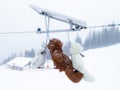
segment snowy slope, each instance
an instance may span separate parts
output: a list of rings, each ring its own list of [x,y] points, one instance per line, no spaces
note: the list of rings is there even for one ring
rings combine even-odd
[[[17,57],[15,58],[9,62],[8,61],[7,65],[11,65],[11,67],[14,63],[16,65],[14,66],[18,66],[22,67],[26,65],[26,64],[32,60],[32,58],[21,57]]]
[[[85,59],[86,65],[89,71],[92,72],[96,79],[95,86],[96,89],[90,89],[93,90],[120,90],[120,76],[119,78],[120,74],[120,44],[116,44],[118,45],[109,46],[109,47],[102,48],[91,50],[86,51],[85,54],[86,55]]]
[[[83,80],[80,82],[76,84],[77,83],[73,83],[65,76],[64,72],[61,72],[61,73],[56,69],[29,69],[22,71],[13,70],[9,69],[6,69],[3,67],[0,68],[0,85],[1,85],[0,89],[3,90],[41,90],[120,90],[120,68],[120,56],[119,54],[120,44],[102,48],[84,51],[83,54],[86,56],[83,58],[85,61],[85,65],[89,72],[94,76],[96,80],[92,83],[86,82]]]
[[[12,69],[16,70],[14,69],[18,70],[20,70],[15,67],[23,68],[21,69],[23,70],[30,69],[29,64],[30,66],[30,64],[33,59],[34,58],[22,57],[17,57],[13,59],[3,66],[5,68]],[[53,69],[54,67],[54,65],[52,60],[46,60],[44,66],[44,68],[48,68]]]

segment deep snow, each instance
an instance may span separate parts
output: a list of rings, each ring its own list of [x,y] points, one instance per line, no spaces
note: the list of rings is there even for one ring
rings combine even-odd
[[[56,69],[26,69],[22,71],[7,69],[1,66],[0,71],[0,89],[3,90],[42,90],[81,90],[120,90],[120,84],[119,86],[120,80],[120,57],[119,52],[120,54],[119,48],[120,50],[120,44],[102,48],[88,50],[83,52],[83,54],[86,56],[83,58],[85,62],[85,66],[90,73],[95,76],[95,82],[91,83],[83,80],[78,83],[74,83],[69,80],[64,73],[65,72],[60,72]]]

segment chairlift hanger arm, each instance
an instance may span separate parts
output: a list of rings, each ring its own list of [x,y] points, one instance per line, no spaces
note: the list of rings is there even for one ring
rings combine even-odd
[[[38,7],[31,5],[30,6],[31,8],[35,10],[35,11],[41,15],[43,15],[49,17],[53,19],[67,23],[75,26],[78,27],[78,26],[82,28],[86,28],[86,22],[83,21],[75,18],[64,15],[51,11],[50,10],[42,9]]]
[[[69,32],[80,31],[80,29],[73,30],[67,29],[63,29],[59,30],[49,30],[48,33],[56,33],[65,32]],[[47,33],[47,31],[37,31],[38,34],[42,34]]]

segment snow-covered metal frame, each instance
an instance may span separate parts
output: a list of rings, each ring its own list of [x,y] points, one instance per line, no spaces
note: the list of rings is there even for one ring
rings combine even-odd
[[[71,17],[61,14],[48,10],[44,9],[42,9],[36,6],[31,5],[29,6],[41,15],[43,15],[49,18],[56,19],[54,20],[62,21],[62,22],[70,24],[70,30],[69,31],[75,30],[86,29],[86,22],[75,18]],[[57,30],[55,31],[50,31],[48,32],[55,33],[53,32],[57,32],[59,31]],[[58,32],[65,32],[65,30],[61,30],[61,31]],[[42,33],[47,33],[45,32],[39,32]],[[74,29],[73,27],[74,25]]]

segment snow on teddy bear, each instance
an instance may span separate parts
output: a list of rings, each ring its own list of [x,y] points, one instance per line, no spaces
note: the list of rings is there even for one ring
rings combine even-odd
[[[76,42],[75,43],[71,43],[71,45],[70,50],[72,63],[74,68],[80,72],[83,73],[83,79],[86,81],[93,82],[94,81],[94,77],[91,75],[89,73],[85,68],[84,66],[84,62],[81,55],[80,54],[83,50],[84,49],[82,45]]]
[[[45,63],[45,55],[46,53],[44,48],[42,48],[38,50],[37,49],[35,57],[31,60],[31,63],[30,68],[36,69],[37,68],[43,68]]]

